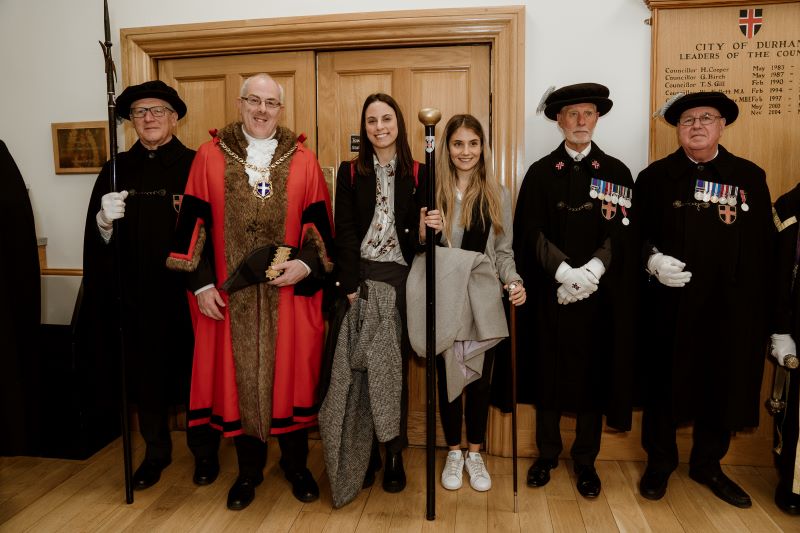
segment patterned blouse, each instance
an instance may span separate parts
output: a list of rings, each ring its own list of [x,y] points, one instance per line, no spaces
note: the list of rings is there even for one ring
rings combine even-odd
[[[376,205],[372,221],[360,247],[361,258],[381,262],[396,262],[403,265],[407,265],[403,257],[399,242],[395,223],[394,202],[396,156],[387,165],[381,166],[376,156],[373,157],[376,180]]]

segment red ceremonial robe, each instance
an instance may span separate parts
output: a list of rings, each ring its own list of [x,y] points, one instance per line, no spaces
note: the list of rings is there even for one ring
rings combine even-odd
[[[191,170],[176,231],[176,245],[168,260],[169,268],[190,271],[190,290],[214,283],[225,303],[222,322],[200,314],[194,294],[189,295],[195,332],[195,348],[190,399],[189,426],[209,423],[229,437],[245,433],[265,440],[269,434],[280,434],[316,425],[318,406],[317,390],[324,334],[321,277],[333,268],[327,254],[332,237],[330,201],[327,186],[316,158],[289,129],[279,128],[275,136],[279,143],[272,160],[277,166],[271,169],[272,197],[260,199],[249,185],[244,166],[223,147],[245,160],[247,143],[239,122],[227,126],[199,149]],[[300,248],[297,256],[313,270],[310,276],[295,286],[278,288],[260,282],[230,294],[219,288],[244,258],[257,247],[282,244]]]

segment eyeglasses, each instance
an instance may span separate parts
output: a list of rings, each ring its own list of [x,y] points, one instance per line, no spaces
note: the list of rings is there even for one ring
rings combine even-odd
[[[705,113],[698,117],[688,116],[680,118],[678,122],[681,126],[686,127],[692,127],[695,123],[695,121],[699,120],[700,124],[706,126],[714,123],[718,119],[722,117],[718,115],[713,115],[709,113]]]
[[[168,107],[164,106],[154,106],[152,107],[141,107],[131,108],[130,113],[130,117],[135,118],[144,118],[148,111],[150,112],[153,117],[161,118],[165,116],[169,112],[174,112],[174,110]]]
[[[244,101],[248,104],[253,107],[260,107],[262,103],[269,109],[275,109],[279,108],[283,105],[279,100],[273,99],[263,99],[254,95],[250,95],[245,97],[240,97],[240,99]]]

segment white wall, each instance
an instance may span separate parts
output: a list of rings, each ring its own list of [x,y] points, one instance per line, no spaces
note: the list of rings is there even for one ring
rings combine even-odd
[[[0,48],[3,52],[2,66],[3,82],[0,91],[0,138],[6,142],[30,188],[38,236],[48,237],[48,266],[60,268],[81,268],[82,235],[87,203],[95,175],[54,175],[50,123],[106,119],[105,81],[102,56],[98,42],[104,36],[101,0],[0,0]],[[611,113],[600,122],[594,138],[606,151],[627,163],[634,175],[645,166],[647,157],[650,40],[650,27],[642,23],[650,14],[643,0],[527,0],[525,41],[526,89],[525,167],[553,149],[561,139],[553,123],[534,111],[546,87],[593,80],[608,85],[615,105]],[[119,28],[213,21],[396,10],[399,3],[376,0],[309,0],[298,2],[252,0],[109,0],[114,50],[119,65]],[[417,9],[509,5],[509,0],[405,0],[401,9]]]

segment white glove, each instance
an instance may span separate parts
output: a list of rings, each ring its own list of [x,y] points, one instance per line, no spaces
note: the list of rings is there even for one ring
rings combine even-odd
[[[577,301],[577,299],[571,295],[569,293],[564,287],[563,285],[560,285],[557,290],[557,299],[559,304],[563,305],[567,305],[573,303]]]
[[[647,269],[650,274],[655,276],[663,285],[670,287],[684,287],[691,279],[692,273],[684,270],[685,264],[677,259],[659,252],[650,256],[647,263]]]
[[[779,365],[784,366],[784,361],[787,355],[795,355],[797,354],[795,342],[790,334],[771,334],[771,354],[777,361]]]
[[[559,281],[569,294],[579,300],[586,298],[597,290],[599,281],[595,275],[584,266],[579,268],[571,268],[563,261],[557,270],[555,278],[558,283]]]
[[[596,257],[592,257],[582,268],[583,268],[590,272],[595,278],[598,284],[600,279],[606,270],[604,265],[602,261]]]
[[[128,192],[124,190],[118,193],[114,192],[108,193],[103,196],[101,200],[101,209],[98,213],[97,218],[98,227],[102,230],[109,231],[113,226],[113,221],[124,217],[125,209],[125,200],[128,196]]]

